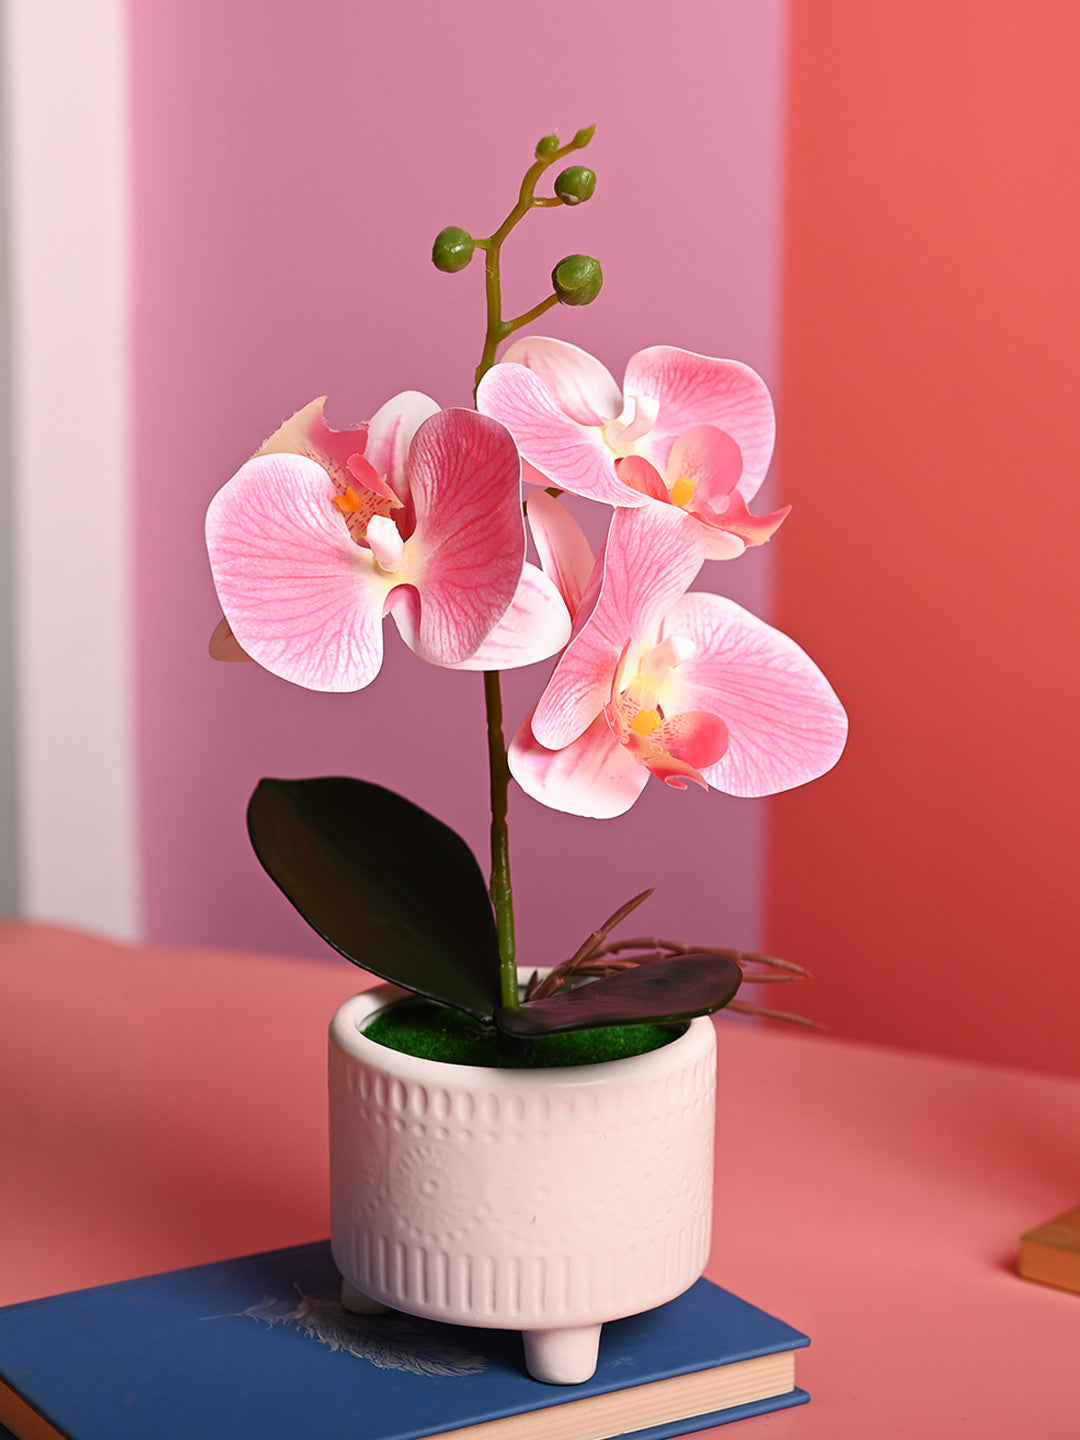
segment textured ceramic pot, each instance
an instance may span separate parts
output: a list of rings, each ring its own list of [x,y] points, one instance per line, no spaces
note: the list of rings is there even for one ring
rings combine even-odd
[[[348,1001],[335,1014],[330,1031],[331,1224],[333,1255],[344,1278],[343,1301],[354,1310],[394,1309],[449,1323],[522,1330],[529,1373],[551,1383],[578,1383],[593,1374],[602,1323],[652,1308],[685,1291],[704,1271],[710,1245],[715,1097],[715,1029],[709,1017],[695,1018],[673,1042],[646,1054],[595,1065],[561,1069],[508,1070],[452,1065],[407,1055],[372,1042],[361,1033],[376,1011],[407,993],[383,984]]]

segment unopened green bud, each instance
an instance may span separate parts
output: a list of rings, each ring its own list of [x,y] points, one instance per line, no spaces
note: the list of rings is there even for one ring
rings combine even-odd
[[[596,175],[592,170],[582,166],[571,166],[561,172],[554,181],[554,190],[556,195],[564,204],[573,205],[579,204],[591,198],[596,188]]]
[[[536,158],[541,159],[545,159],[554,154],[559,148],[559,143],[557,134],[551,134],[542,138],[536,145],[535,152]]]
[[[437,269],[449,273],[454,273],[463,269],[470,263],[475,247],[474,239],[466,230],[457,226],[448,226],[439,232],[434,241],[432,252],[432,260]]]
[[[584,148],[591,140],[595,133],[596,127],[594,123],[593,125],[580,130],[575,135],[572,144],[574,148]]]
[[[603,281],[602,268],[595,258],[585,255],[577,254],[566,257],[557,264],[551,275],[553,288],[560,303],[567,305],[583,305],[591,303],[599,295]]]

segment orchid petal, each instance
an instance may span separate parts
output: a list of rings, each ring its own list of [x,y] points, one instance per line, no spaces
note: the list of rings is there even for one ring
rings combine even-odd
[[[222,616],[213,632],[209,644],[209,653],[212,659],[231,663],[251,662],[252,657],[246,653],[235,638],[227,620]]]
[[[766,543],[790,511],[790,506],[766,516],[752,516],[737,486],[742,472],[742,454],[732,436],[712,426],[698,426],[679,437],[672,446],[668,461],[667,478],[670,485],[689,480],[693,495],[685,501],[686,509],[707,529],[707,554],[710,559],[736,558],[747,546]]]
[[[638,448],[665,473],[672,446],[686,432],[702,425],[713,426],[731,436],[741,452],[743,468],[738,487],[744,498],[750,501],[765,477],[771,458],[775,434],[775,421],[771,398],[763,380],[750,367],[734,361],[706,357],[672,347],[656,346],[637,353],[629,360],[624,385],[626,394],[650,395],[661,401],[658,417],[652,431],[638,442]]]
[[[366,457],[378,474],[386,479],[397,496],[405,502],[408,496],[406,473],[409,448],[416,433],[422,423],[439,412],[440,407],[429,397],[421,392],[405,391],[387,401],[368,422]]]
[[[843,750],[847,731],[846,714],[824,675],[795,642],[728,599],[710,594],[686,594],[673,606],[665,622],[665,630],[693,641],[696,652],[673,671],[664,697],[671,710],[704,709],[722,717],[730,732],[730,744],[722,759],[702,769],[708,783],[732,795],[749,796],[772,794],[810,781],[830,769]]]
[[[671,503],[668,490],[661,475],[649,460],[640,455],[631,455],[614,461],[614,467],[619,479],[632,491],[662,503]]]
[[[508,762],[512,775],[525,792],[545,806],[568,813],[598,819],[615,817],[630,809],[648,781],[648,771],[634,761],[627,751],[615,741],[604,717],[600,715],[572,744],[556,750],[546,749],[535,738],[528,719],[522,724],[509,747]]]
[[[699,770],[715,764],[722,758],[730,743],[729,727],[721,717],[708,711],[686,711],[666,718],[650,737],[656,745],[678,760],[683,761]]]
[[[387,501],[392,508],[400,508],[404,503],[364,455],[356,453],[349,456],[346,465],[352,484],[370,492],[380,499]]]
[[[525,366],[540,378],[559,406],[569,417],[584,426],[600,426],[618,416],[623,407],[623,396],[615,379],[599,360],[571,343],[546,337],[526,336],[512,343],[501,356],[501,363],[517,363]]]
[[[237,643],[261,665],[282,678],[316,691],[353,691],[368,685],[378,672],[382,659],[382,607],[391,581],[375,572],[370,553],[354,544],[333,502],[337,490],[333,480],[317,462],[296,454],[274,453],[249,460],[211,502],[206,519],[207,545],[218,596]]]
[[[683,790],[687,789],[687,782],[691,782],[708,791],[708,783],[697,768],[656,746],[649,738],[631,734],[620,743],[628,754],[648,773],[657,777],[673,788]]]
[[[522,483],[546,488],[550,483],[550,479],[522,458]]]
[[[680,435],[671,447],[666,472],[669,483],[682,476],[695,484],[695,509],[711,508],[730,495],[741,477],[743,467],[741,449],[730,434],[709,424],[695,427]]]
[[[477,392],[477,408],[508,427],[524,459],[560,487],[607,504],[635,506],[646,503],[644,498],[627,489],[615,474],[613,451],[607,446],[599,428],[583,425],[566,414],[539,375],[522,365],[501,362],[490,369],[483,378]]]
[[[554,655],[565,645],[571,630],[570,616],[554,584],[536,566],[526,563],[510,607],[476,652],[466,659],[444,668],[475,671],[500,671],[532,664]],[[393,618],[407,644],[424,658],[418,631],[418,607],[403,603],[393,607]]]
[[[581,527],[565,506],[544,491],[538,491],[529,496],[527,504],[527,519],[544,573],[554,582],[572,618],[576,615],[593,569],[594,559],[590,545]]]
[[[790,505],[765,516],[757,516],[750,513],[741,495],[736,491],[728,497],[727,506],[715,523],[720,527],[720,533],[736,537],[743,542],[742,549],[747,545],[760,545],[769,540],[790,512]],[[712,533],[718,533],[713,528],[711,518],[704,521]],[[708,558],[728,558],[710,554]]]
[[[601,559],[603,574],[594,606],[568,644],[534,713],[533,728],[539,743],[556,750],[578,738],[610,699],[613,680],[628,641],[640,648],[653,646],[664,614],[694,579],[705,558],[700,528],[676,507],[651,505],[646,510],[634,511],[623,509],[615,510]]]
[[[405,583],[415,584],[420,595],[419,652],[439,665],[454,665],[475,653],[509,608],[521,578],[525,552],[525,534],[521,508],[519,458],[510,434],[496,421],[470,410],[450,409],[430,417],[417,430],[409,455],[408,479],[416,517],[416,529],[407,546],[418,567]]]
[[[624,747],[637,763],[672,787],[683,790],[689,780],[707,791],[709,787],[699,767],[715,764],[726,751],[729,737],[727,726],[719,717],[708,712],[683,712],[661,720],[660,712],[649,707],[643,709],[634,693],[642,680],[658,691],[673,664],[681,664],[694,645],[680,637],[670,637],[639,661],[637,675],[626,690],[619,691],[619,678],[629,649],[627,645],[613,674],[611,699],[603,714],[617,742]]]
[[[746,552],[746,543],[741,537],[731,532],[702,524],[701,531],[704,538],[706,558],[712,560],[725,560],[734,559]]]
[[[334,480],[337,492],[343,494],[348,487],[350,479],[348,461],[351,456],[366,454],[369,427],[365,424],[339,431],[327,426],[323,413],[326,397],[319,397],[303,407],[286,420],[262,445],[254,458],[278,454],[293,454],[303,456],[318,463]]]

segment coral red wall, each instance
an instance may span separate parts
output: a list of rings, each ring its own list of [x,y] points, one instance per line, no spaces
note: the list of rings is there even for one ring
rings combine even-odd
[[[808,646],[849,704],[852,727],[848,755],[823,782],[772,801],[771,946],[816,969],[811,1007],[838,1034],[1080,1074],[1080,842],[1080,653],[1080,498],[1080,285],[1080,129],[1077,106],[1080,11],[1072,2],[940,4],[940,0],[801,0],[793,9],[782,423],[785,497],[796,506],[779,553],[778,622]]]

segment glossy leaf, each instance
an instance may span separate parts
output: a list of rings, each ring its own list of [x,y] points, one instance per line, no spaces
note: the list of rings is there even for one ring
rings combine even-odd
[[[512,1036],[529,1037],[594,1027],[680,1020],[719,1010],[733,999],[743,978],[739,965],[722,955],[702,953],[652,960],[542,1000],[526,1002],[514,1009],[498,1008],[494,1014],[497,1028]]]
[[[366,970],[417,993],[459,1008],[489,1023],[500,998],[498,946],[491,904],[478,863],[459,835],[427,812],[383,787],[356,779],[331,777],[303,780],[262,779],[248,806],[248,829],[259,862],[309,924],[339,952]]]

